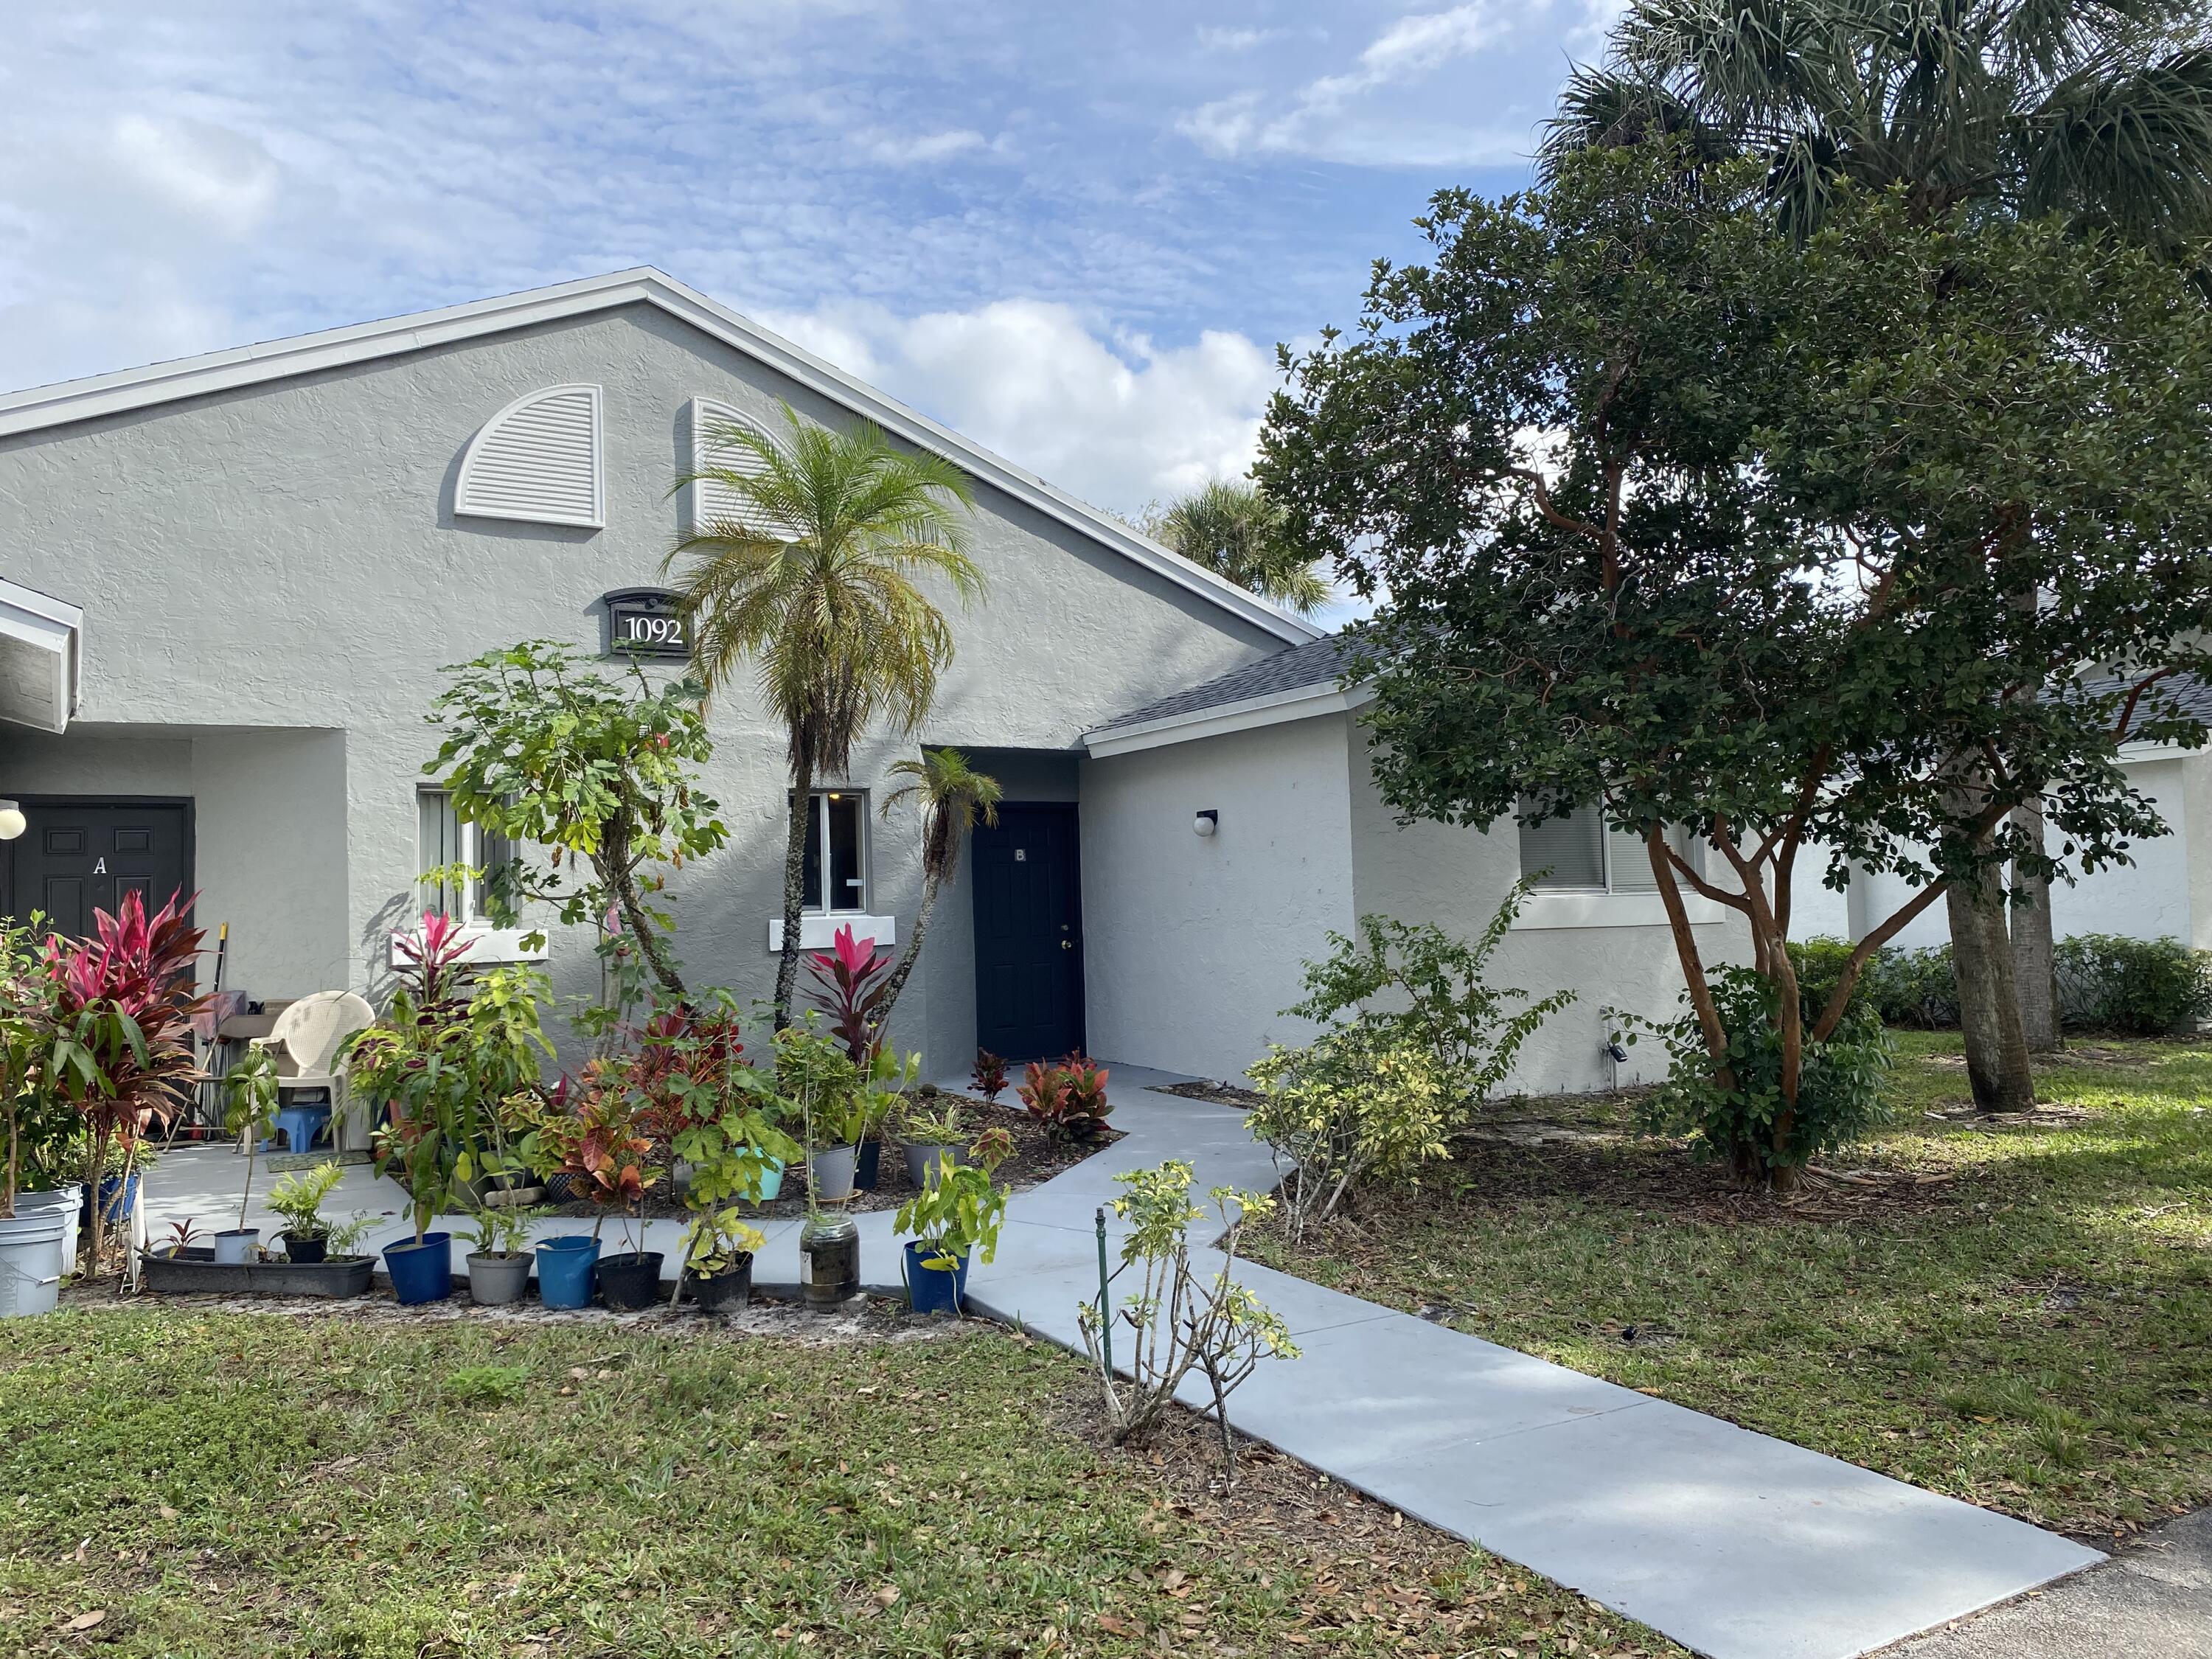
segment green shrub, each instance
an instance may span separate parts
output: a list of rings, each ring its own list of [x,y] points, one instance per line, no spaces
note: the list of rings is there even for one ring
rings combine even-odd
[[[2191,1030],[2212,1011],[2212,953],[2196,951],[2172,938],[2146,940],[2111,934],[2077,934],[2057,942],[2055,951],[2062,1020],[2069,1027],[2141,1036],[2156,1036]]]
[[[1802,1018],[1809,1028],[1818,1018],[1840,979],[1854,947],[1850,941],[1829,936],[1820,936],[1805,941],[1790,943],[1787,948],[1799,985]],[[1869,1000],[1869,981],[1878,965],[1879,951],[1865,964],[1853,994],[1854,1003]]]
[[[1272,1151],[1284,1178],[1279,1192],[1286,1233],[1296,1242],[1310,1225],[1326,1221],[1352,1190],[1365,1183],[1410,1180],[1423,1163],[1443,1157],[1460,1100],[1459,1080],[1438,1054],[1425,1043],[1368,1027],[1348,1027],[1326,1033],[1312,1043],[1292,1050],[1275,1046],[1249,1069],[1262,1098],[1247,1116],[1252,1133]]]
[[[1947,945],[1914,949],[1886,949],[1877,952],[1863,980],[1869,986],[1865,994],[1885,1024],[1893,1026],[1929,1030],[1956,1027],[1960,1015],[1952,947]]]
[[[1741,966],[1718,969],[1711,985],[1728,1042],[1735,1087],[1724,1090],[1712,1080],[1712,1065],[1694,1013],[1648,1027],[1668,1050],[1669,1076],[1638,1108],[1640,1125],[1647,1133],[1691,1135],[1695,1156],[1726,1161],[1746,1182],[1764,1181],[1778,1167],[1798,1168],[1820,1154],[1847,1144],[1886,1117],[1883,1089],[1893,1049],[1874,1007],[1856,999],[1829,1042],[1803,1045],[1796,1114],[1779,1146],[1775,1133],[1784,1102],[1780,1085],[1782,1054],[1773,982]]]

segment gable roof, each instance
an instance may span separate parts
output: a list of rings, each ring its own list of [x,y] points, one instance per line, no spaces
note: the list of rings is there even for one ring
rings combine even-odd
[[[1330,635],[1264,657],[1205,682],[1159,698],[1084,735],[1088,753],[1097,757],[1350,708],[1368,696],[1363,688],[1346,688],[1340,683],[1350,655],[1342,635]]]
[[[1320,630],[1176,554],[1111,516],[1073,497],[652,267],[638,268],[510,295],[0,395],[0,437],[308,374],[562,319],[645,303],[674,316],[916,447],[940,454],[975,477],[1095,543],[1291,645],[1312,641]]]

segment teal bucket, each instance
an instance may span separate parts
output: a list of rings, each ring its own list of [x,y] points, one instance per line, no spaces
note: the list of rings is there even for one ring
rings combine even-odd
[[[595,1271],[600,1251],[600,1242],[587,1236],[561,1236],[541,1240],[536,1247],[537,1271],[542,1304],[548,1308],[580,1309],[588,1307],[592,1300]]]

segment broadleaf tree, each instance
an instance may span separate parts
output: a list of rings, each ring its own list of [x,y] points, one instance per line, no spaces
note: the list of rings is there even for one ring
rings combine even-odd
[[[2114,763],[2122,735],[2203,740],[2160,687],[2203,665],[2212,501],[2196,467],[2212,435],[2212,332],[2173,270],[2132,251],[2019,222],[1918,225],[1894,198],[1856,196],[1804,243],[1778,231],[1753,165],[1686,165],[1680,147],[1660,142],[1566,157],[1546,188],[1492,202],[1448,190],[1422,221],[1427,263],[1377,266],[1358,329],[1295,359],[1270,411],[1256,476],[1287,513],[1286,534],[1381,605],[1352,635],[1351,676],[1367,680],[1377,785],[1401,815],[1481,826],[1590,809],[1644,842],[1718,1088],[1735,1087],[1708,956],[1685,895],[1724,906],[1767,980],[1782,1056],[1764,1172],[1786,1185],[1809,1148],[1792,1116],[1805,1065],[1835,1033],[1864,960],[1962,878],[2039,855],[2008,822],[2021,799],[2045,795],[2067,854],[2094,867],[2158,824]],[[1830,1003],[1807,1024],[1786,948],[1800,860],[1839,887],[1853,866],[1902,875],[1912,896],[1863,936]],[[1983,532],[1990,490],[2027,505],[2013,544],[1994,550]],[[2044,679],[2044,696],[2002,696],[2027,663]]]

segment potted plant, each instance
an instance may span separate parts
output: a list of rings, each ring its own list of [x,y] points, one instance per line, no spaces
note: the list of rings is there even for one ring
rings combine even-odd
[[[76,1206],[65,1196],[58,1201],[21,1192],[26,1139],[34,1139],[39,1097],[33,1090],[52,1042],[51,981],[42,971],[34,940],[45,920],[35,913],[27,925],[0,920],[0,1113],[5,1113],[5,1166],[0,1182],[0,1315],[23,1315],[48,1310],[54,1304],[61,1279],[72,1269],[76,1218]]]
[[[531,1237],[532,1224],[550,1212],[543,1208],[524,1208],[488,1204],[473,1212],[474,1231],[469,1238],[472,1248],[465,1258],[471,1297],[477,1305],[505,1305],[520,1301],[527,1291],[534,1257]]]
[[[449,1232],[429,1231],[429,1223],[445,1208],[451,1194],[453,1172],[439,1119],[424,1101],[390,1101],[389,1115],[375,1138],[376,1166],[380,1174],[396,1167],[403,1172],[409,1195],[412,1241],[385,1246],[383,1255],[396,1299],[409,1305],[447,1299],[451,1296],[451,1239]]]
[[[286,1174],[279,1178],[264,1199],[264,1207],[284,1221],[283,1237],[286,1261],[297,1265],[310,1265],[325,1261],[331,1229],[320,1213],[321,1206],[342,1177],[342,1170],[335,1164],[321,1164],[310,1170]]]
[[[829,1030],[859,1075],[869,1077],[883,1047],[879,1027],[888,1009],[894,957],[889,952],[878,957],[873,939],[856,939],[851,925],[836,930],[831,953],[812,953],[807,959],[811,997],[829,1019]],[[844,1121],[830,1127],[852,1151],[853,1182],[843,1195],[855,1188],[872,1191],[878,1181],[884,1113],[870,1111],[865,1100],[855,1100]],[[830,1147],[826,1186],[835,1188],[842,1162],[836,1146]],[[827,1201],[839,1201],[831,1190],[821,1194]]]
[[[697,1212],[685,1231],[683,1270],[671,1298],[673,1307],[688,1291],[702,1311],[712,1313],[744,1305],[749,1299],[754,1255],[765,1244],[765,1235],[745,1221],[734,1206],[720,1210]]]
[[[985,1130],[970,1149],[973,1163],[959,1164],[941,1160],[932,1166],[923,1188],[900,1207],[894,1220],[897,1231],[914,1235],[904,1249],[903,1266],[911,1308],[917,1313],[961,1312],[969,1261],[978,1252],[986,1263],[993,1261],[1009,1193],[992,1177],[1012,1149],[1012,1136],[1002,1127]]]
[[[279,1099],[278,1079],[274,1056],[267,1048],[252,1044],[222,1081],[229,1103],[225,1125],[232,1134],[243,1134],[246,1153],[245,1178],[236,1227],[213,1235],[214,1261],[220,1264],[235,1264],[258,1259],[259,1229],[246,1225],[257,1150],[261,1140],[273,1130]]]
[[[958,1164],[966,1161],[967,1121],[956,1097],[947,1096],[916,1096],[915,1099],[937,1098],[944,1103],[941,1109],[933,1111],[917,1105],[909,1105],[903,1117],[902,1131],[909,1183],[918,1192],[928,1184],[930,1170],[942,1160]]]
[[[556,1129],[562,1166],[570,1176],[570,1191],[601,1206],[589,1242],[595,1253],[607,1213],[621,1216],[626,1249],[597,1257],[596,1273],[599,1291],[611,1309],[634,1311],[650,1305],[657,1295],[663,1255],[641,1249],[641,1236],[632,1235],[633,1219],[641,1223],[643,1196],[659,1179],[659,1172],[648,1163],[653,1143],[641,1130],[637,1102],[619,1065],[601,1069],[595,1086],[586,1088],[574,1115],[562,1120]]]
[[[857,1069],[843,1049],[816,1029],[816,1017],[810,1012],[803,1020],[775,1033],[775,1081],[787,1120],[799,1122],[808,1152],[807,1215],[798,1242],[802,1260],[802,1301],[816,1308],[838,1307],[860,1291],[859,1229],[849,1215],[825,1213],[820,1206],[827,1198],[819,1158],[823,1120],[837,1122],[860,1082]]]

